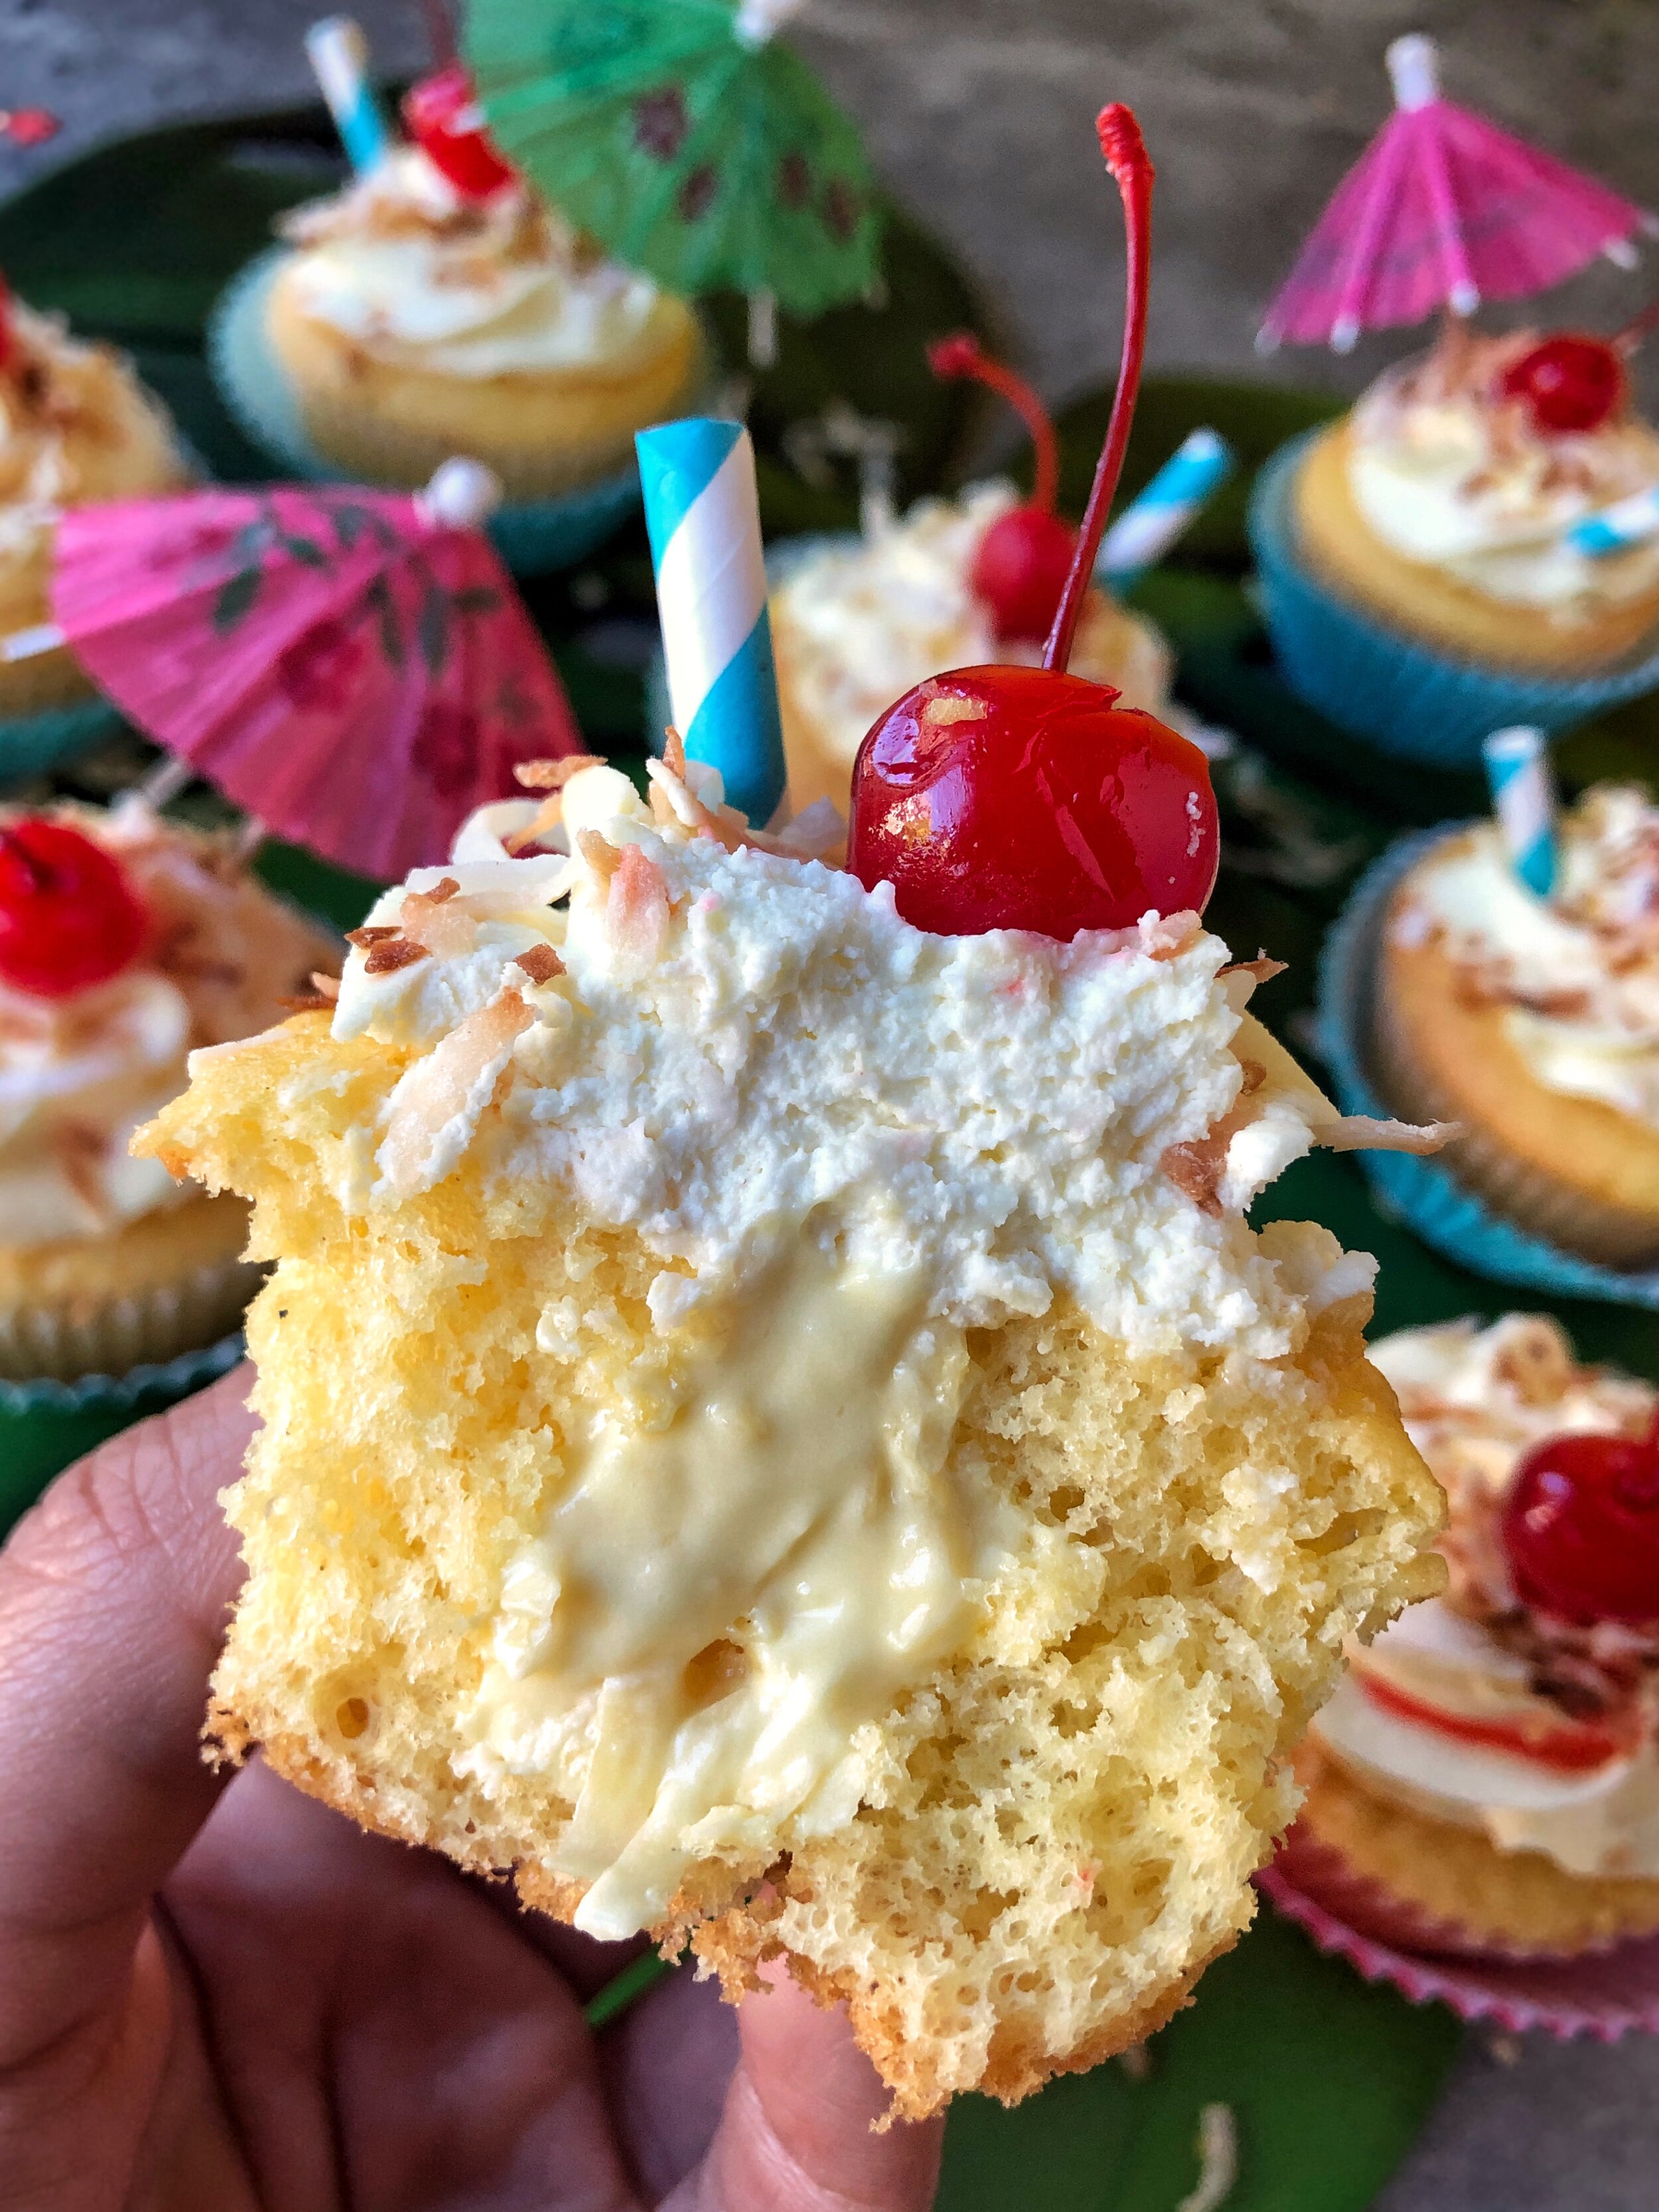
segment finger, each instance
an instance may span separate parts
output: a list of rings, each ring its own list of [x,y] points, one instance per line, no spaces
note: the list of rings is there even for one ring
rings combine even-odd
[[[616,2128],[641,2197],[651,2204],[659,2201],[705,2157],[721,2116],[738,2056],[738,2019],[713,1980],[699,1982],[687,1966],[667,1976],[604,2029],[598,2039],[605,2081]]]
[[[251,1430],[246,1367],[168,1413],[129,1431],[64,1473],[0,1552],[0,1798],[6,1805],[6,1848],[0,1855],[0,2066],[25,2060],[97,2013],[127,1987],[146,1905],[206,1816],[221,1786],[202,1763],[198,1740],[211,1673],[240,1571],[235,1543],[216,1506],[216,1492],[236,1475]]]
[[[739,2014],[742,2053],[718,2131],[703,2165],[668,2202],[676,2212],[845,2212],[851,2204],[872,2212],[927,2212],[937,2186],[944,2121],[896,2124],[884,2133],[873,2132],[890,2099],[871,2063],[857,2048],[842,2009],[823,2010],[778,1969],[767,1973],[770,1988],[744,2001]]]

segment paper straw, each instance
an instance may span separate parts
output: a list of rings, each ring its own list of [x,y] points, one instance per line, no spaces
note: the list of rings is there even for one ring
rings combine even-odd
[[[391,135],[368,78],[368,45],[359,25],[349,17],[336,15],[313,24],[304,36],[306,51],[352,167],[361,175],[374,168],[386,155]]]
[[[1659,532],[1659,489],[1645,489],[1582,520],[1567,533],[1567,542],[1573,550],[1593,557],[1603,557],[1648,540]]]
[[[1497,818],[1516,875],[1536,896],[1546,898],[1553,888],[1558,866],[1554,832],[1555,794],[1544,732],[1534,726],[1518,726],[1498,731],[1483,740],[1482,753]]]
[[[688,756],[720,770],[729,801],[760,824],[769,821],[784,793],[786,774],[767,599],[753,452],[748,433],[738,422],[690,417],[635,434],[646,518],[652,548],[671,706]]]
[[[1107,532],[1093,568],[1096,580],[1119,592],[1127,589],[1165,555],[1233,470],[1236,458],[1224,439],[1208,428],[1194,430]]]

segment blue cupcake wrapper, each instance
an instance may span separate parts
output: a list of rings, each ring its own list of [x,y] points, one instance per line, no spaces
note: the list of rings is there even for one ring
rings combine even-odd
[[[271,247],[245,266],[221,295],[210,314],[207,332],[207,362],[222,398],[246,435],[278,465],[307,480],[337,483],[353,480],[320,455],[309,441],[293,388],[266,338],[266,308],[270,289],[289,249]],[[505,503],[489,520],[488,532],[508,568],[515,574],[533,575],[574,566],[609,538],[641,504],[637,470],[630,468],[559,497]]]
[[[183,1397],[228,1371],[244,1354],[244,1338],[240,1329],[209,1346],[178,1355],[167,1363],[139,1364],[121,1376],[94,1373],[68,1380],[39,1378],[21,1382],[0,1378],[0,1415],[152,1410]]]
[[[0,779],[24,778],[37,774],[113,736],[123,726],[123,717],[108,700],[99,696],[64,707],[43,709],[32,714],[0,720]]]
[[[1436,1159],[1401,1153],[1368,1152],[1357,1156],[1380,1209],[1401,1220],[1434,1249],[1475,1273],[1535,1291],[1659,1310],[1659,1272],[1624,1272],[1562,1251],[1494,1213]],[[1327,938],[1319,968],[1316,1041],[1338,1103],[1345,1112],[1389,1118],[1398,1110],[1378,1095],[1367,1066],[1377,952],[1389,902],[1402,878],[1432,846],[1469,825],[1450,824],[1397,840],[1364,873]]]
[[[1554,732],[1659,688],[1659,648],[1650,643],[1595,676],[1569,679],[1488,667],[1449,657],[1380,623],[1334,593],[1301,562],[1291,497],[1295,474],[1322,432],[1315,430],[1283,447],[1262,469],[1255,488],[1249,511],[1249,533],[1260,580],[1262,607],[1280,671],[1298,696],[1340,726],[1400,757],[1449,769],[1480,768],[1481,740],[1497,728],[1524,723]]]

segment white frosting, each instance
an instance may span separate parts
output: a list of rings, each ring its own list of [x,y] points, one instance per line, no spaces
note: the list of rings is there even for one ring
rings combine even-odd
[[[1487,1601],[1514,1607],[1492,1524],[1520,1455],[1546,1437],[1567,1433],[1632,1433],[1646,1422],[1654,1395],[1646,1386],[1577,1365],[1559,1327],[1542,1316],[1510,1316],[1484,1331],[1469,1321],[1401,1333],[1372,1346],[1371,1356],[1399,1394],[1407,1429],[1449,1493],[1452,1595],[1414,1607],[1351,1658],[1351,1675],[1313,1723],[1319,1739],[1380,1792],[1434,1816],[1482,1829],[1499,1849],[1541,1850],[1575,1875],[1659,1876],[1659,1759],[1650,1707],[1644,1698],[1613,1727],[1575,1721],[1557,1701],[1534,1690],[1533,1661],[1490,1632],[1469,1600],[1473,1584],[1486,1583]],[[1454,1720],[1517,1729],[1536,1742],[1577,1741],[1589,1764],[1577,1765],[1507,1746],[1480,1743],[1401,1711],[1385,1698],[1389,1688]],[[1587,1638],[1609,1656],[1632,1652],[1637,1639],[1610,1625]]]
[[[1505,338],[1459,340],[1385,374],[1353,410],[1347,449],[1350,488],[1366,521],[1379,538],[1408,559],[1434,565],[1499,600],[1536,607],[1551,620],[1570,624],[1659,586],[1659,541],[1602,558],[1577,552],[1566,540],[1573,525],[1626,495],[1659,484],[1659,434],[1635,418],[1617,418],[1590,433],[1540,435],[1522,405],[1494,396],[1504,368],[1537,341],[1536,332],[1522,332]]]
[[[1504,1006],[1504,1030],[1534,1076],[1549,1090],[1601,1101],[1651,1127],[1659,1127],[1659,814],[1636,789],[1601,786],[1557,823],[1558,881],[1547,901],[1531,893],[1514,873],[1496,824],[1489,822],[1444,842],[1413,870],[1392,925],[1403,943],[1413,943],[1437,928],[1447,956],[1468,970],[1480,991]]]
[[[334,1022],[338,1036],[370,1034],[428,1055],[513,989],[536,1006],[538,1027],[513,1044],[513,1078],[488,1139],[490,1174],[568,1178],[598,1220],[635,1227],[665,1258],[653,1307],[667,1324],[702,1292],[751,1279],[783,1241],[803,1235],[843,1249],[849,1265],[926,1283],[925,1312],[969,1327],[1042,1311],[1064,1290],[1104,1329],[1134,1343],[1217,1343],[1274,1358],[1297,1342],[1310,1309],[1368,1284],[1323,1231],[1279,1227],[1256,1237],[1237,1210],[1288,1154],[1307,1150],[1319,1106],[1266,1082],[1234,1116],[1247,1127],[1273,1106],[1290,1121],[1261,1157],[1225,1155],[1219,1212],[1208,1214],[1164,1170],[1166,1149],[1202,1139],[1240,1100],[1242,1071],[1231,1048],[1249,978],[1216,981],[1227,949],[1188,919],[1060,943],[1021,933],[932,936],[899,920],[889,890],[822,866],[662,828],[615,771],[592,769],[566,787],[566,826],[641,848],[656,894],[642,951],[586,861],[474,861],[451,869],[470,915],[453,945],[379,978],[349,961]],[[479,1116],[445,1090],[445,1119],[422,1152],[404,1146],[396,1092],[348,1201],[374,1206],[447,1174],[473,1140]],[[534,939],[555,945],[568,973],[538,991],[508,962]],[[419,1060],[401,1080],[411,1099],[437,1095]],[[386,893],[370,921],[395,922],[405,892]],[[568,918],[551,904],[569,886]]]
[[[655,352],[660,342],[656,323],[661,295],[649,278],[598,255],[524,188],[511,185],[483,204],[462,200],[419,149],[404,146],[337,199],[299,210],[283,227],[299,250],[286,277],[301,311],[349,337],[372,354],[467,379],[629,363]]]
[[[989,613],[969,589],[969,575],[979,542],[990,525],[1019,502],[1012,484],[997,481],[972,488],[958,500],[923,499],[904,516],[851,546],[828,545],[792,568],[772,597],[774,627],[787,684],[823,744],[848,771],[859,745],[872,724],[893,702],[928,677],[957,668],[1000,661],[1037,664],[1039,647],[997,639]],[[1074,672],[1115,684],[1129,705],[1164,711],[1170,677],[1169,648],[1148,624],[1119,609],[1106,622],[1085,623],[1072,663]]]
[[[222,845],[166,827],[137,805],[109,815],[65,807],[57,814],[114,854],[151,921],[150,936],[134,964],[104,983],[58,1000],[39,997],[0,983],[0,1244],[18,1249],[101,1236],[186,1195],[158,1160],[128,1157],[130,1135],[185,1086],[190,1048],[247,1035],[281,1016],[278,994],[301,988],[311,966],[334,963],[329,941],[265,894],[239,868],[222,867]]]

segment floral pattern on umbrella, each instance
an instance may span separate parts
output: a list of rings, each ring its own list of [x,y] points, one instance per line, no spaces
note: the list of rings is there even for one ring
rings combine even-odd
[[[698,295],[722,288],[772,295],[787,313],[806,317],[869,292],[878,275],[879,218],[873,185],[858,131],[802,62],[771,36],[790,0],[472,0],[467,50],[491,128],[502,148],[554,203],[617,256],[682,294]]]
[[[58,529],[52,605],[57,621],[88,672],[128,716],[274,832],[344,867],[387,880],[446,858],[458,824],[474,806],[513,793],[515,762],[581,750],[560,681],[493,548],[480,531],[445,521],[423,498],[320,485],[204,491],[69,510]]]

